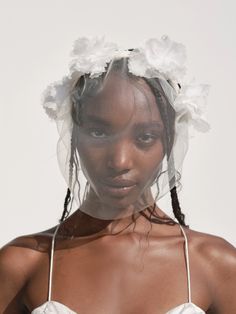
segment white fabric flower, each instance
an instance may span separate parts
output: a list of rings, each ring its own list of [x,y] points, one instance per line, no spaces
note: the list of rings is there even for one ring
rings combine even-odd
[[[153,77],[158,76],[158,73],[162,74],[165,79],[169,79],[176,80],[180,82],[184,75],[186,71],[184,64],[186,61],[186,53],[184,45],[170,40],[168,36],[163,36],[160,40],[153,38],[146,41],[142,46],[135,50],[133,55],[131,55],[129,63],[129,70],[136,75],[144,76],[149,77]]]
[[[137,76],[150,77],[147,75],[147,71],[149,68],[149,64],[148,66],[147,60],[144,53],[141,52],[137,49],[135,49],[130,56],[128,62],[129,71],[133,74]]]
[[[71,64],[71,72],[75,71],[75,70],[83,74],[86,73],[90,73],[90,77],[96,77],[100,75],[104,71],[107,64],[113,57],[118,47],[116,44],[110,42],[106,42],[104,36],[100,37],[89,37],[91,38],[83,37],[79,38],[75,41],[73,50],[72,51],[72,55],[74,58]]]
[[[185,122],[193,126],[197,130],[201,132],[206,132],[211,128],[205,118],[206,104],[206,99],[208,95],[209,91],[209,85],[191,83],[182,87],[173,104],[176,112],[176,118],[178,123]]]
[[[58,119],[62,119],[66,116],[64,115],[69,112],[70,106],[69,96],[73,86],[74,82],[74,78],[73,78],[66,76],[60,81],[55,82],[49,86],[48,87],[45,91],[43,95],[42,103],[45,110],[49,117],[54,120]]]

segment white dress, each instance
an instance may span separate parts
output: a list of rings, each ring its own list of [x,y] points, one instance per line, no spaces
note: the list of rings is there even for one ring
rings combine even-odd
[[[54,233],[52,240],[50,260],[49,279],[48,300],[43,304],[33,310],[30,314],[80,314],[73,311],[65,305],[59,302],[51,300],[52,281],[53,263],[54,247],[56,234],[60,225],[58,225]],[[185,251],[187,270],[188,294],[188,302],[177,306],[174,308],[163,314],[205,314],[205,312],[198,306],[191,302],[191,293],[190,270],[189,263],[188,242],[187,237],[185,231],[179,223],[179,226],[183,234],[185,241]]]

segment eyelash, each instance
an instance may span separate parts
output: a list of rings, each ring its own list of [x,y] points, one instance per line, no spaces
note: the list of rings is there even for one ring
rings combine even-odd
[[[139,139],[141,137],[145,138],[143,137],[149,136],[147,137],[152,140],[150,141],[152,142],[148,141],[149,142],[143,141],[143,143],[148,144],[149,144],[155,141],[159,138],[159,135],[149,133],[145,133],[147,134],[144,134],[140,136],[139,135]]]
[[[146,145],[150,145],[160,138],[160,136],[159,134],[147,132],[147,133],[140,134],[137,138],[139,139],[141,138],[148,137],[148,141],[137,140],[138,143]],[[89,131],[89,135],[95,139],[100,140],[104,140],[106,139],[106,132],[102,131],[100,130],[102,129],[90,129]],[[102,136],[95,136],[91,133],[96,133],[96,132],[104,135]],[[109,136],[109,135],[107,136],[108,138]]]
[[[98,129],[90,129],[89,131],[89,135],[90,135],[95,138],[97,138],[102,138],[98,136],[98,137],[97,136],[93,136],[92,133],[95,132],[93,133],[98,132],[105,134],[105,132],[101,131]]]

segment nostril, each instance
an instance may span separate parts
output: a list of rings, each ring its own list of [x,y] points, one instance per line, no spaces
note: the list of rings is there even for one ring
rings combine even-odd
[[[107,164],[108,168],[109,168],[113,170],[117,173],[122,173],[130,171],[131,169],[132,168],[129,160],[128,161],[115,158],[116,159],[109,159]]]

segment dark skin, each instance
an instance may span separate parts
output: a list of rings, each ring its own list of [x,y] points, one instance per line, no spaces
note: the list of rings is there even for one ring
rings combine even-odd
[[[153,204],[154,200],[150,192],[150,186],[157,174],[162,160],[164,156],[164,149],[162,141],[164,134],[164,125],[153,95],[147,92],[147,85],[145,90],[143,84],[139,83],[141,90],[115,75],[107,81],[102,91],[84,104],[82,112],[82,124],[79,128],[79,133],[78,148],[81,164],[88,181],[92,187],[91,191],[84,206],[87,213],[88,211],[87,206],[98,209],[96,217],[100,218],[99,212],[105,212],[105,216],[110,218],[111,210],[123,217],[130,210],[139,211],[141,206],[145,202],[143,208]],[[113,180],[127,180],[131,181],[135,184],[134,188],[125,195],[119,195],[109,192],[103,184],[108,182],[112,184]]]
[[[82,137],[77,145],[85,173],[90,181],[92,188],[87,201],[83,205],[83,211],[78,210],[63,222],[57,236],[54,259],[52,299],[64,304],[79,314],[95,313],[102,314],[163,314],[181,304],[188,302],[187,296],[186,268],[184,256],[184,239],[178,225],[164,225],[151,223],[139,213],[141,208],[136,208],[135,225],[130,216],[104,220],[85,214],[93,208],[94,203],[98,209],[112,210],[113,206],[124,214],[129,209],[135,209],[136,201],[145,196],[148,205],[153,202],[150,192],[150,184],[159,167],[164,154],[164,150],[161,138],[163,123],[154,97],[145,82],[140,82],[145,92],[145,96],[136,85],[125,82],[122,93],[119,84],[123,84],[118,77],[113,76],[101,96],[102,102],[88,103],[83,113]],[[17,238],[4,246],[0,252],[0,313],[10,314],[17,313],[29,313],[47,300],[47,292],[50,246],[55,227],[49,230]],[[189,243],[192,301],[207,313],[236,314],[235,290],[236,286],[236,249],[224,239],[185,228]],[[135,188],[123,197],[107,193],[103,195],[99,177],[124,177],[136,182]],[[108,129],[89,121],[91,113],[110,124]],[[156,212],[162,217],[168,217],[158,206]],[[147,127],[139,127],[145,121]],[[150,128],[151,120],[156,124]],[[109,101],[115,100],[114,104]]]

